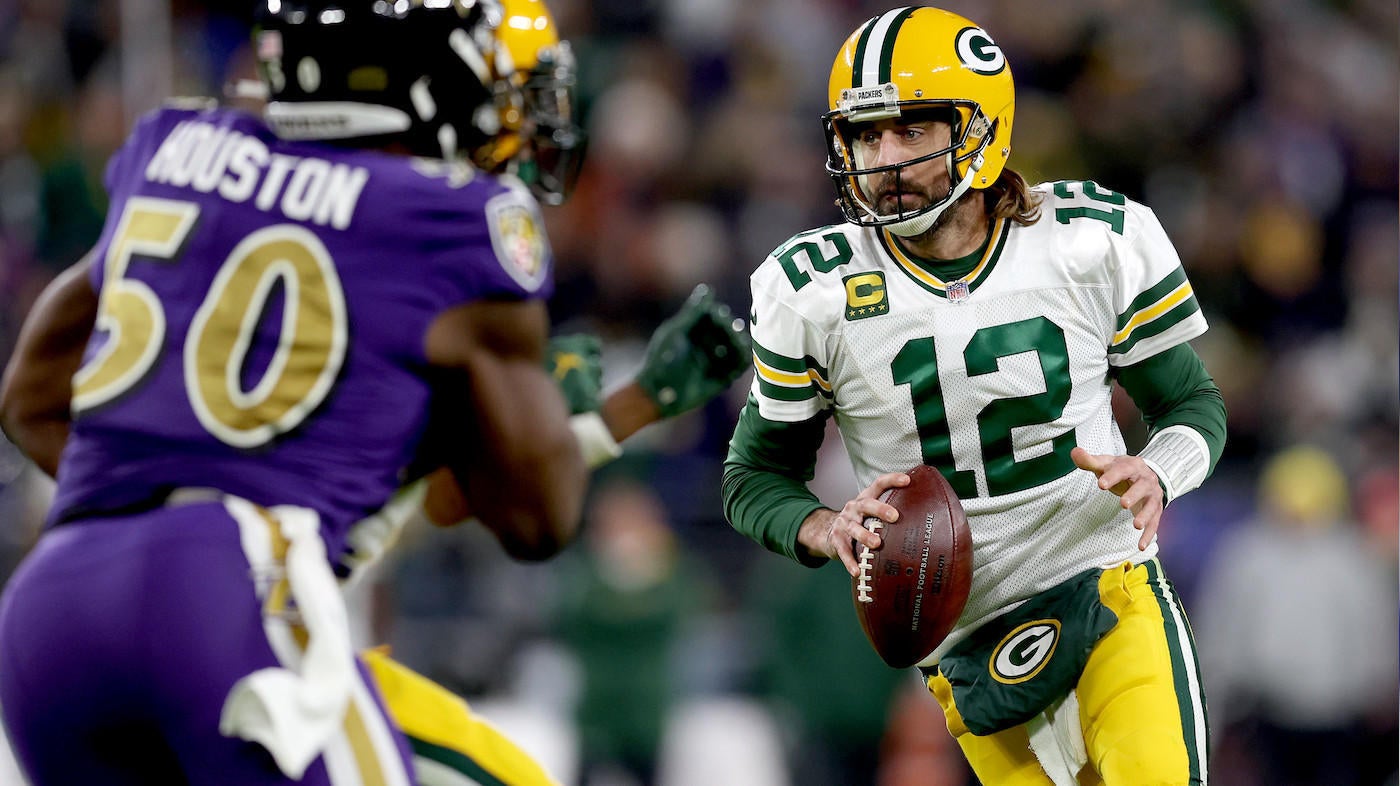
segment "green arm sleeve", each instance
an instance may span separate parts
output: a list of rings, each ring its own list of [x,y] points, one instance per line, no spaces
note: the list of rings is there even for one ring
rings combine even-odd
[[[824,506],[805,484],[814,477],[817,452],[823,440],[828,413],[796,424],[767,420],[760,414],[756,400],[751,395],[740,415],[724,466],[722,493],[725,515],[736,530],[772,551],[811,567],[822,565],[827,561],[807,554],[797,546],[797,534],[803,519]]]
[[[1213,470],[1222,453],[1226,438],[1226,408],[1221,393],[1196,353],[1188,344],[1181,344],[1135,364],[1118,369],[1118,381],[1143,413],[1143,418],[1153,433],[1172,425],[1186,425],[1198,431],[1205,440],[1210,452],[1210,469]]]

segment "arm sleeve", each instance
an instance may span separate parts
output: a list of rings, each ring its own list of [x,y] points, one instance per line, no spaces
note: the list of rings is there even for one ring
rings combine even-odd
[[[808,315],[822,310],[818,285],[810,280],[792,280],[772,254],[751,277],[752,306],[750,318],[754,372],[750,395],[738,421],[725,464],[722,491],[726,516],[735,529],[774,552],[808,566],[824,565],[826,559],[809,557],[797,544],[797,535],[804,518],[824,506],[805,484],[814,477],[817,456],[831,412],[832,390],[826,365],[826,331]]]
[[[1153,437],[1170,427],[1186,427],[1198,432],[1208,449],[1208,463],[1204,473],[1208,476],[1219,460],[1225,443],[1227,414],[1222,395],[1197,354],[1188,344],[1179,344],[1142,361],[1118,370],[1118,381],[1140,409]]]
[[[797,534],[803,519],[824,506],[805,484],[814,477],[817,451],[822,443],[829,410],[805,421],[783,422],[766,419],[759,412],[758,402],[751,396],[741,412],[724,466],[722,493],[725,515],[736,530],[774,552],[811,567],[819,566],[827,561],[802,553],[797,546]]]

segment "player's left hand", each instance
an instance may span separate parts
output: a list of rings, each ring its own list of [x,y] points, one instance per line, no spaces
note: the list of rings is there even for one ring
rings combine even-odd
[[[1158,477],[1147,463],[1135,456],[1091,454],[1080,446],[1071,451],[1070,457],[1079,468],[1094,472],[1098,479],[1099,488],[1111,491],[1119,496],[1121,506],[1134,514],[1133,526],[1143,532],[1138,544],[1139,550],[1146,550],[1157,532],[1165,502],[1165,496]]]
[[[601,405],[602,374],[601,341],[598,337],[585,334],[551,337],[546,352],[546,369],[555,380],[569,405],[571,415],[597,411]]]
[[[750,364],[751,342],[743,320],[735,318],[728,306],[715,300],[713,291],[704,283],[696,287],[680,310],[660,325],[649,342],[643,366],[636,376],[636,381],[654,402],[663,418],[672,417],[704,404],[727,388]]]

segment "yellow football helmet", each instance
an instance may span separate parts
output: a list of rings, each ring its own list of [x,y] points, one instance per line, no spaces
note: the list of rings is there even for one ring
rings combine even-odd
[[[584,135],[577,123],[576,100],[576,61],[568,42],[561,40],[554,20],[543,0],[502,0],[504,16],[497,35],[513,62],[517,86],[523,94],[526,115],[533,129],[528,140],[518,136],[499,140],[493,152],[494,157],[528,183],[542,201],[552,204],[561,203],[573,188],[582,162]],[[523,154],[528,141],[529,155]]]
[[[1002,51],[985,31],[964,17],[932,7],[896,8],[865,22],[850,35],[836,57],[829,81],[829,111],[823,117],[828,144],[827,170],[837,187],[839,204],[847,221],[861,225],[885,227],[899,235],[915,235],[928,229],[943,211],[969,189],[985,189],[996,182],[1009,157],[1014,105],[1014,87],[1010,68]],[[912,160],[884,166],[865,167],[852,152],[853,129],[861,124],[927,110],[942,110],[953,128],[950,147]],[[940,158],[945,158],[951,180],[948,194],[921,208],[882,214],[861,186],[869,177],[893,171],[897,179],[905,167]]]

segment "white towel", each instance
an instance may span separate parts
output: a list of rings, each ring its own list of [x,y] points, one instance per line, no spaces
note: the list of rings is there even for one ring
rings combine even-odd
[[[309,639],[304,652],[277,652],[284,666],[261,669],[239,680],[228,693],[220,720],[220,734],[259,743],[269,751],[284,774],[298,780],[342,726],[356,674],[347,613],[319,531],[319,518],[313,510],[281,505],[269,510],[288,542],[285,569],[291,595]],[[265,576],[276,567],[268,548],[260,559],[249,546],[252,529],[266,537],[268,524],[255,506],[245,500],[230,497],[225,500],[226,507],[243,529],[245,546],[256,575]]]
[[[1027,722],[1030,746],[1040,762],[1043,769],[1056,786],[1078,786],[1077,774],[1088,761],[1079,714],[1080,709],[1076,692],[1072,691],[1062,700],[1054,704]]]

